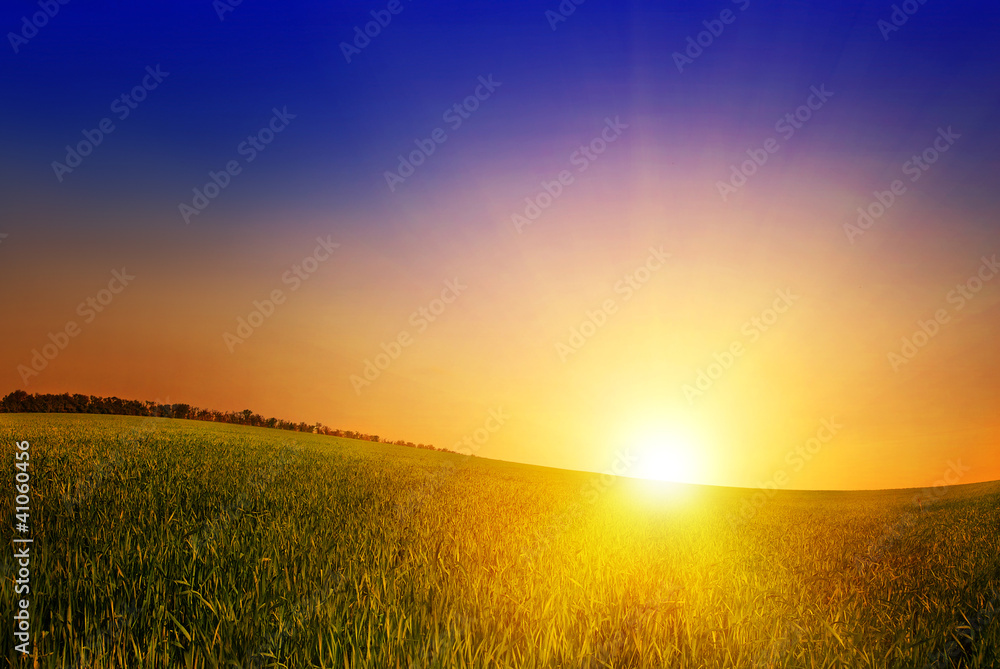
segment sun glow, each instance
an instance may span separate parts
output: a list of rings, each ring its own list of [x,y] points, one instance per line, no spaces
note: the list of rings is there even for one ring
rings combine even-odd
[[[634,454],[637,459],[633,468],[634,476],[647,479],[680,483],[704,483],[704,464],[702,460],[702,450],[693,435],[681,429],[657,427],[640,432],[634,442]]]

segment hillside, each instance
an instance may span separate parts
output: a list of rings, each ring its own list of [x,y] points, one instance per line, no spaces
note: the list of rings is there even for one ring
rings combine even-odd
[[[1000,661],[1000,561],[995,543],[1000,527],[1000,482],[959,486],[915,506],[916,491],[836,492],[777,491],[750,515],[739,515],[756,490],[657,484],[324,436],[184,420],[61,414],[0,415],[3,471],[13,471],[15,441],[31,443],[32,616],[41,666],[438,667],[812,667],[817,666],[946,667],[952,659],[970,667],[993,667]],[[3,495],[0,512],[12,514],[12,495]],[[14,599],[10,578],[1,587],[5,602]],[[3,648],[12,649],[10,626],[3,627]]]

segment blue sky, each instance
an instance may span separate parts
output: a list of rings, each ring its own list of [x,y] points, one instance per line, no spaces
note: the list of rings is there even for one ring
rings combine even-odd
[[[697,437],[704,460],[725,463],[703,480],[747,485],[832,413],[845,417],[844,447],[795,487],[875,487],[937,479],[944,454],[978,460],[977,478],[997,478],[995,398],[1000,358],[990,346],[1000,322],[1000,299],[991,283],[919,357],[896,370],[889,355],[999,243],[997,175],[1000,171],[1000,8],[991,3],[893,2],[585,2],[553,24],[560,2],[423,3],[409,0],[347,63],[342,45],[391,4],[244,0],[221,18],[212,0],[132,4],[42,1],[4,4],[0,168],[7,214],[0,247],[0,282],[19,286],[2,303],[19,325],[7,333],[0,372],[10,389],[26,386],[19,370],[115,268],[136,272],[136,282],[26,389],[176,400],[219,409],[243,409],[441,445],[454,444],[499,405],[510,408],[512,419],[481,453],[490,457],[601,471],[624,435],[672,420]],[[787,289],[809,296],[695,407],[682,390],[776,293]],[[662,247],[676,260],[568,363],[553,351],[652,249]],[[222,336],[315,247],[318,235],[342,244],[332,260],[237,352],[228,351]],[[471,287],[371,388],[357,394],[350,379],[455,276]],[[526,230],[511,224],[606,126],[618,118],[625,129]],[[869,230],[852,238],[849,227],[942,132],[958,137]],[[440,127],[449,137],[392,191],[385,175]],[[53,165],[108,117],[115,126],[77,167],[57,178]],[[233,160],[239,169],[204,210],[185,221],[180,210]],[[120,121],[112,104],[147,78],[148,67],[168,74]],[[277,109],[288,121],[251,163],[238,147],[270,123]],[[498,83],[455,130],[442,115],[474,94],[482,77]],[[723,184],[772,138],[777,149],[728,197]],[[42,5],[59,10],[24,41],[15,36]],[[792,137],[782,137],[775,125],[789,114],[807,114]],[[830,91],[811,112],[804,107],[815,90]],[[901,442],[919,455],[900,466]],[[691,40],[702,43],[678,69]]]

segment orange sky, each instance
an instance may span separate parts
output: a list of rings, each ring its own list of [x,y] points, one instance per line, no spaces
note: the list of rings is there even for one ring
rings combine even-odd
[[[1000,283],[989,264],[1000,249],[997,221],[1000,142],[998,8],[929,2],[897,30],[885,31],[888,3],[762,3],[739,0],[723,26],[718,3],[586,3],[557,23],[534,2],[413,6],[356,52],[342,48],[367,12],[345,3],[244,3],[220,21],[204,2],[62,14],[12,52],[0,125],[8,131],[0,159],[5,198],[0,233],[0,391],[78,392],[264,414],[549,466],[602,472],[631,452],[631,475],[727,485],[841,489],[925,486],[959,469],[962,483],[999,479]]]
[[[1000,355],[992,335],[1000,324],[998,282],[989,282],[959,309],[948,293],[977,273],[990,238],[976,209],[948,206],[915,189],[852,245],[841,227],[864,200],[840,163],[802,164],[723,203],[714,191],[717,169],[683,173],[649,151],[638,160],[624,149],[607,155],[519,235],[510,221],[532,184],[557,173],[566,157],[555,151],[534,180],[497,164],[489,178],[469,179],[408,200],[408,214],[390,231],[365,226],[379,210],[328,212],[288,207],[233,212],[241,227],[207,226],[157,234],[129,229],[130,204],[108,209],[86,229],[54,238],[28,229],[0,244],[9,318],[0,355],[3,387],[38,392],[76,392],[188,403],[216,409],[243,409],[454,448],[485,425],[496,428],[475,452],[486,457],[601,472],[622,450],[680,449],[691,481],[753,487],[786,472],[789,488],[878,488],[932,485],[956,460],[969,467],[961,482],[1000,479],[996,403]],[[45,369],[24,384],[16,369],[71,319],[82,329]],[[287,300],[231,354],[222,337],[276,288]],[[926,346],[896,372],[887,357],[941,308],[949,318]],[[88,324],[76,306],[108,285],[112,270],[124,267],[137,278]],[[340,246],[295,290],[281,278],[328,236]],[[350,379],[400,334],[409,343],[378,377],[357,392]],[[465,288],[431,323],[414,316],[456,278]],[[566,354],[571,331],[610,303],[613,307],[578,350]],[[841,426],[816,453],[794,453],[831,422]],[[657,267],[640,287],[626,290],[624,280],[642,267]],[[708,367],[735,345],[742,352],[723,373]],[[300,222],[293,233],[276,236],[265,227],[282,218]],[[717,374],[697,397],[685,392],[705,369]],[[32,211],[38,218],[69,216],[54,203]],[[783,314],[766,313],[782,293],[795,296]],[[486,201],[489,215],[469,217],[474,204]],[[961,234],[940,235],[952,221],[962,221]],[[650,263],[651,247],[671,257]],[[498,408],[505,422],[487,421]]]

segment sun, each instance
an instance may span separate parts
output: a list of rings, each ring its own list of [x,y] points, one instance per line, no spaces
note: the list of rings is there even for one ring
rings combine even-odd
[[[680,483],[701,483],[704,479],[702,456],[702,450],[693,435],[679,428],[655,427],[640,432],[634,442],[634,454],[636,458],[633,475],[640,478]]]

